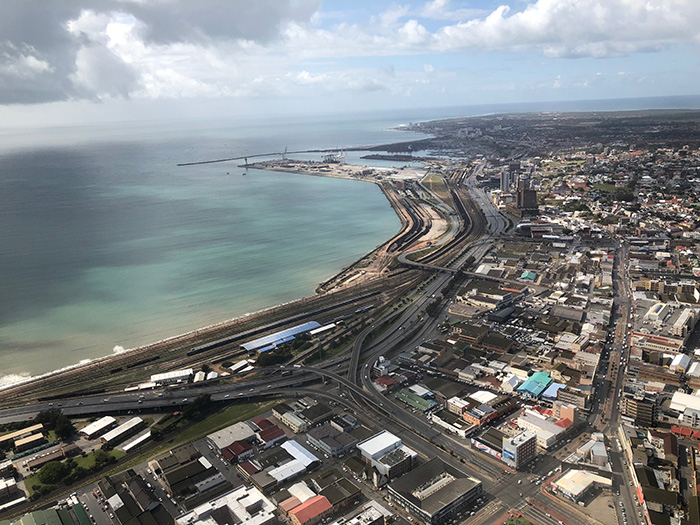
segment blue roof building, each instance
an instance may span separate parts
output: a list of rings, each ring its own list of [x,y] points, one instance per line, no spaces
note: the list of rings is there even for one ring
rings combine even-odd
[[[521,385],[517,389],[518,392],[529,398],[539,398],[553,381],[547,372],[536,372],[531,376]]]
[[[321,326],[317,321],[311,321],[306,323],[259,338],[241,345],[241,348],[250,352],[253,351],[268,351],[279,345],[292,340],[297,335],[312,330]]]
[[[542,393],[542,398],[549,401],[553,401],[557,399],[557,391],[565,387],[565,385],[560,383],[552,382],[548,388]]]

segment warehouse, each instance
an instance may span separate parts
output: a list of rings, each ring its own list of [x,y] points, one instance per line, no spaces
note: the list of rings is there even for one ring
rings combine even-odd
[[[174,371],[160,374],[152,375],[150,379],[152,383],[159,385],[187,381],[194,373],[192,367],[187,369]]]
[[[306,323],[259,338],[241,345],[241,348],[249,352],[262,352],[274,349],[277,345],[293,340],[295,336],[312,330],[321,327],[320,323],[315,321],[311,321]]]
[[[611,488],[612,484],[611,480],[596,474],[590,472],[579,470],[570,470],[558,479],[552,486],[555,490],[576,502],[580,500],[583,495],[592,487],[599,485]]]
[[[417,519],[427,524],[434,525],[441,523],[466,503],[476,498],[482,494],[482,486],[481,481],[475,478],[466,476],[437,458],[436,457],[389,485],[388,492],[389,500],[402,507]]]
[[[110,416],[106,416],[88,425],[79,431],[80,433],[89,439],[93,439],[101,435],[116,426],[117,421],[114,417]]]
[[[104,442],[112,445],[120,442],[132,435],[145,426],[145,422],[139,417],[133,417],[133,418],[103,435],[100,439]]]
[[[255,433],[251,427],[244,422],[239,422],[223,429],[208,435],[207,438],[209,444],[213,446],[216,450],[220,451],[226,448],[234,442],[239,441],[251,441],[255,438]]]

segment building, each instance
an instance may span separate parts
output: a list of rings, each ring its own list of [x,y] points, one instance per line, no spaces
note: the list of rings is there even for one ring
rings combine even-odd
[[[545,450],[551,448],[560,439],[565,435],[566,427],[559,424],[551,418],[544,416],[538,412],[526,408],[519,416],[517,422],[519,427],[534,432],[537,436],[537,446]]]
[[[165,373],[157,374],[151,376],[151,383],[158,385],[162,385],[188,381],[194,372],[192,368],[187,369],[174,371]]]
[[[178,525],[216,525],[220,523],[245,523],[249,525],[271,525],[277,523],[274,505],[255,487],[240,486],[234,490],[196,507],[189,512],[176,518],[174,522]]]
[[[38,424],[34,425],[0,436],[0,448],[4,446],[6,442],[13,441],[13,442],[36,433],[40,433],[43,429],[43,424]]]
[[[300,505],[289,511],[290,522],[294,525],[315,525],[332,513],[333,507],[326,497],[321,494],[309,499]]]
[[[633,395],[625,393],[622,398],[620,405],[622,414],[627,417],[633,419],[635,424],[639,426],[650,427],[656,426],[658,419],[658,406],[654,397],[645,394]]]
[[[545,372],[535,372],[522,384],[517,389],[516,391],[527,398],[539,398],[552,382],[552,378]]]
[[[310,429],[307,433],[307,438],[308,442],[326,454],[332,457],[337,457],[342,456],[353,449],[357,443],[357,439],[350,434],[340,430],[329,422],[324,425]]]
[[[509,466],[517,469],[526,464],[536,456],[537,452],[537,437],[535,433],[531,431],[525,431],[511,438],[503,437],[502,448],[502,459]]]
[[[382,486],[388,481],[404,474],[412,469],[417,456],[416,452],[402,444],[401,439],[386,430],[358,444],[357,447],[366,463],[372,467],[375,477],[374,482],[376,486]]]
[[[612,487],[612,480],[592,473],[587,471],[579,470],[569,470],[555,482],[552,486],[554,490],[576,502],[578,502],[589,489],[596,486]]]
[[[308,422],[300,417],[292,411],[288,411],[283,414],[279,418],[280,422],[281,422],[292,430],[295,434],[298,433],[305,432],[308,427]]]
[[[431,525],[437,525],[445,521],[462,506],[482,495],[482,486],[481,481],[475,478],[466,476],[437,458],[433,458],[419,467],[409,474],[402,477],[388,486],[388,497],[390,501],[400,506],[418,520]]]
[[[216,450],[221,451],[236,441],[246,441],[250,442],[255,438],[256,434],[250,426],[244,422],[239,422],[223,429],[208,435],[207,438],[208,443],[216,449]]]
[[[507,437],[504,433],[492,427],[483,432],[480,436],[469,438],[472,446],[502,461],[502,448],[504,439]]]
[[[45,437],[40,433],[36,433],[28,436],[14,441],[15,450],[18,452],[21,452],[35,448],[48,442]]]
[[[579,409],[584,410],[588,410],[589,398],[590,398],[589,394],[579,389],[572,387],[566,387],[557,390],[556,394],[556,398],[559,402],[577,407]]]
[[[139,417],[134,417],[110,431],[106,433],[100,438],[102,442],[113,445],[121,442],[133,435],[146,426],[146,422]]]
[[[105,416],[100,419],[92,423],[81,429],[79,433],[89,439],[93,439],[99,436],[113,428],[117,425],[117,420],[111,416]]]

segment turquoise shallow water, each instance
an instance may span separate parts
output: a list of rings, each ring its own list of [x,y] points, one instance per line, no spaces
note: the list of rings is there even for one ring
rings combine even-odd
[[[11,381],[18,375],[38,374],[111,353],[115,346],[130,348],[314,293],[315,286],[387,239],[399,229],[400,223],[380,189],[371,183],[253,170],[246,174],[233,163],[175,167],[177,162],[271,149],[262,127],[251,140],[242,130],[222,127],[215,132],[203,127],[195,132],[189,129],[140,132],[130,137],[105,131],[87,135],[75,130],[43,137],[45,144],[13,144],[0,155],[0,247],[0,381]],[[405,135],[357,126],[342,133],[334,121],[331,132],[297,133],[291,147],[312,148],[329,146],[346,139],[349,145],[405,139]]]

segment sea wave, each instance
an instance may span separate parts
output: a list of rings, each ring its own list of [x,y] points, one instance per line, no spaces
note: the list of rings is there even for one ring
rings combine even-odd
[[[32,376],[28,373],[21,373],[17,374],[0,374],[0,389],[1,389],[24,382],[32,379]]]

